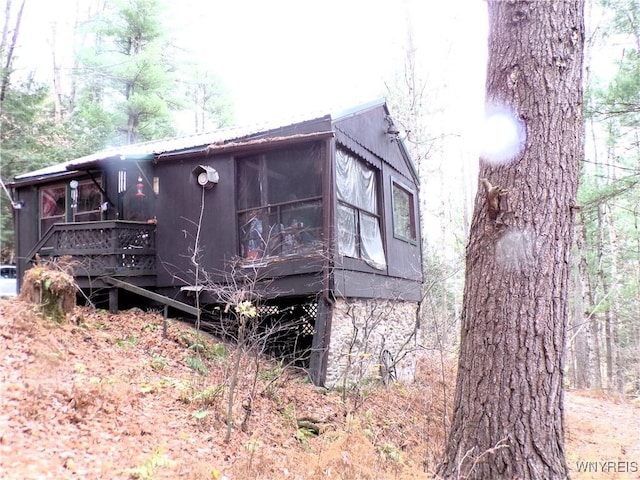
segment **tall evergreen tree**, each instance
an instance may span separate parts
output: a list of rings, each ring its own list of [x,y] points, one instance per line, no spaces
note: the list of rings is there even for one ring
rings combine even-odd
[[[176,66],[171,54],[172,50],[166,37],[163,19],[164,6],[161,0],[112,0],[107,2],[96,20],[89,24],[93,34],[94,43],[83,52],[81,89],[74,114],[74,121],[93,131],[97,130],[101,139],[112,135],[111,144],[125,144],[171,136],[175,131],[172,125],[171,110],[180,105],[175,92],[174,74]]]

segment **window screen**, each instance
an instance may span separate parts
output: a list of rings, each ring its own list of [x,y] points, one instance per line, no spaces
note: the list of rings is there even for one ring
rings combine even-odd
[[[319,250],[322,242],[322,173],[321,143],[315,142],[272,151],[257,155],[237,159],[238,190],[237,188],[238,220],[241,256],[253,260],[268,256],[293,255]]]
[[[102,217],[101,207],[102,203],[102,194],[98,186],[93,181],[84,181],[79,183],[77,191],[77,198],[74,210],[74,222],[89,221],[100,221]]]

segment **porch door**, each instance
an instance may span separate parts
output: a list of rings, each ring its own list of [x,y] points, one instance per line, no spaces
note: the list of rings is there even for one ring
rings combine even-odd
[[[103,200],[103,196],[99,186],[91,180],[78,181],[77,189],[71,189],[71,214],[73,222],[102,221],[103,217],[102,208]],[[98,184],[102,183],[98,181]]]

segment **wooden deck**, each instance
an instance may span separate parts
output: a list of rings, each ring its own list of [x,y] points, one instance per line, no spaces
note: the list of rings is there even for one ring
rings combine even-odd
[[[59,223],[52,226],[28,255],[28,260],[33,261],[38,256],[43,259],[55,259],[59,261],[65,256],[65,262],[71,265],[76,281],[81,288],[98,288],[111,286],[102,281],[104,277],[119,278],[137,286],[151,287],[156,285],[156,256],[155,225],[142,222],[122,221],[111,221],[67,223]]]

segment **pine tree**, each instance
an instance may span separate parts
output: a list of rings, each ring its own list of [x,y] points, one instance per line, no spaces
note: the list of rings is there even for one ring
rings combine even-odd
[[[507,163],[493,163],[487,154],[480,161],[480,177],[500,186],[497,190],[478,189],[467,248],[460,354],[452,424],[444,459],[437,473],[446,478],[493,479],[564,479],[568,477],[564,446],[563,393],[566,326],[569,314],[568,301],[570,264],[579,169],[583,154],[582,100],[583,8],[582,0],[559,0],[551,2],[489,0],[489,51],[486,91],[488,102],[513,113],[519,150],[502,158]],[[500,193],[496,219],[490,218],[488,201]]]
[[[176,66],[163,24],[163,3],[159,0],[111,0],[91,25],[94,43],[82,53],[82,74],[80,91],[73,121],[97,132],[102,139],[112,135],[111,144],[126,144],[165,137],[174,134],[175,130],[172,124],[171,110],[180,106],[176,95],[174,74]]]

